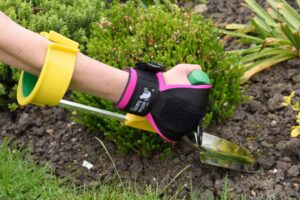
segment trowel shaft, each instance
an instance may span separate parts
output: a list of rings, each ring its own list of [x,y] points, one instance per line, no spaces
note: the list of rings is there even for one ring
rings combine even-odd
[[[62,99],[61,101],[60,99],[59,105],[64,108],[71,109],[84,112],[88,114],[91,114],[103,117],[107,117],[113,119],[118,120],[122,122],[125,122],[126,118],[126,116],[121,114],[116,113],[101,109],[85,105],[70,101],[69,101]]]

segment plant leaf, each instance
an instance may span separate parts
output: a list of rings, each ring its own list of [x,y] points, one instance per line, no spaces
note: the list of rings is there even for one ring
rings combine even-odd
[[[250,54],[258,51],[261,49],[262,45],[258,45],[258,46],[251,47],[247,49],[232,50],[227,52],[227,53],[231,53],[235,54],[236,53],[240,55],[246,54]]]
[[[283,46],[287,46],[291,48],[292,48],[291,43],[287,38],[266,38],[266,40],[265,40],[268,44],[269,47],[270,45],[277,46],[281,46],[279,47],[283,48]]]
[[[296,103],[292,103],[292,105],[291,105],[293,110],[295,111],[299,111],[300,110],[299,107],[299,102],[294,102]],[[298,119],[300,124],[300,118],[297,118],[297,121]],[[299,112],[298,115],[300,114]],[[298,117],[300,117],[299,115]]]
[[[232,31],[228,31],[221,29],[219,29],[219,32],[225,34],[237,37],[245,38],[250,40],[256,43],[262,43],[264,40],[260,38],[252,36],[245,34]]]
[[[294,97],[295,93],[294,91],[288,96],[284,96],[284,99],[282,104],[283,106],[287,106],[291,105],[292,99]]]
[[[251,22],[255,28],[255,31],[259,33],[262,37],[264,39],[270,35],[272,35],[272,31],[271,27],[270,27],[265,23],[257,17],[254,17],[251,21]]]
[[[270,14],[263,9],[258,3],[257,5],[257,2],[253,0],[245,0],[245,1],[250,9],[251,9],[259,16],[270,26],[276,27],[276,23]]]
[[[295,18],[299,20],[300,20],[300,14],[288,3],[284,0],[280,0],[280,2],[284,4],[285,8],[287,11],[288,12]]]
[[[298,47],[299,45],[298,49],[300,46],[300,28],[296,31],[298,32],[293,33],[294,39],[295,37],[295,41],[297,45]]]
[[[271,16],[274,20],[279,21],[283,21],[283,17],[282,16],[279,12],[274,10],[275,9],[269,8],[267,8],[267,11]]]
[[[250,69],[246,71],[241,79],[241,83],[245,83],[247,81],[254,75],[261,71],[270,67],[276,64],[294,57],[294,56],[287,54],[283,54],[285,55],[279,55],[269,58],[261,60],[258,61],[254,63],[249,66]]]
[[[258,59],[279,55],[287,54],[294,55],[294,57],[298,57],[297,56],[296,52],[289,51],[284,49],[272,48],[266,48],[261,51],[250,54],[247,55],[242,58],[242,61],[243,63],[252,62]]]
[[[268,2],[276,12],[280,13],[282,17],[281,20],[284,20],[280,22],[286,22],[294,32],[300,25],[300,17],[298,13],[294,10],[289,9],[286,5],[289,5],[284,1],[276,2],[273,0],[267,0]]]
[[[298,137],[300,134],[300,126],[294,126],[293,128],[292,126],[291,137]]]
[[[230,23],[232,24],[228,24],[224,27],[228,30],[241,30],[246,28],[247,27],[249,26],[244,24]]]
[[[275,2],[272,0],[267,0],[270,5],[271,5],[275,12],[280,13],[280,15],[283,17],[279,18],[282,20],[279,22],[283,22],[288,24],[293,30],[293,31],[298,28],[296,28],[300,23],[300,21],[290,14],[290,13],[282,2]]]
[[[298,48],[300,47],[296,40],[292,31],[288,25],[286,24],[280,24],[280,28],[281,28],[285,35],[289,40],[293,46],[296,46],[294,47]]]

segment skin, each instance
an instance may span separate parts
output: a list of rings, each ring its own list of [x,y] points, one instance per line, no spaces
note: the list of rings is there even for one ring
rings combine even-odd
[[[51,42],[38,34],[24,28],[13,21],[2,12],[0,10],[0,61],[9,65],[36,75],[38,75],[42,68],[47,48]],[[125,88],[128,78],[128,73],[122,70],[110,66],[93,59],[79,52],[76,59],[76,63],[70,87],[72,89],[87,93],[116,102],[119,100]],[[187,77],[190,72],[202,68],[198,65],[190,64],[179,64],[174,67],[163,74],[167,84],[190,84]]]

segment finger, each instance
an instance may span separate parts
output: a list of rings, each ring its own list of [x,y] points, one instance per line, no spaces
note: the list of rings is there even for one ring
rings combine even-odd
[[[176,65],[180,67],[182,72],[187,75],[191,72],[195,70],[201,70],[201,66],[197,64],[178,64],[180,65]]]

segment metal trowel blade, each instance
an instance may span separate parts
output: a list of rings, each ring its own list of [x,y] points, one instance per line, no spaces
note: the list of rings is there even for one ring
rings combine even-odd
[[[200,159],[202,163],[208,164],[240,171],[251,172],[256,172],[256,162],[254,157],[248,150],[241,146],[229,141],[210,134],[204,132],[202,136],[202,141],[200,149]]]

